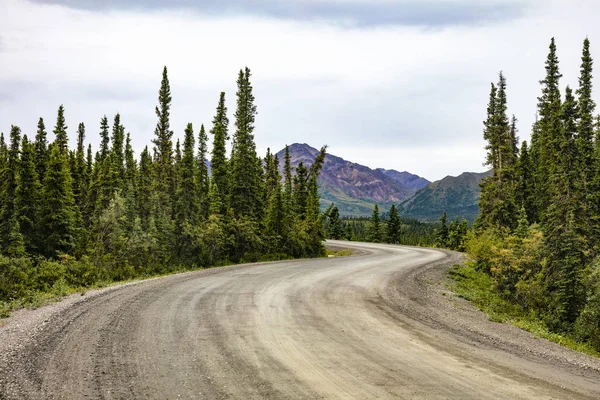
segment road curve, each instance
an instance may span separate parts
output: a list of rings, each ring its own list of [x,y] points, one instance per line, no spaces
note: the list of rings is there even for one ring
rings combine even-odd
[[[0,391],[0,399],[86,399],[200,399],[503,399],[600,399],[600,363],[596,359],[572,353],[516,329],[488,321],[479,313],[435,284],[449,264],[459,259],[457,254],[428,249],[360,243],[329,242],[358,250],[361,254],[353,257],[290,261],[218,268],[155,279],[84,296],[30,325],[20,323],[21,314],[11,317],[0,331]]]

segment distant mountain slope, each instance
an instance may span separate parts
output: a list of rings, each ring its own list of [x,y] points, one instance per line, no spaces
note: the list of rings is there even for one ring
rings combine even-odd
[[[411,217],[421,219],[436,220],[440,218],[445,209],[449,219],[460,218],[464,217],[471,222],[475,219],[479,211],[478,204],[480,189],[479,185],[482,179],[492,174],[490,170],[483,173],[478,173],[466,172],[456,177],[448,176],[439,181],[434,182],[419,190],[414,196],[402,203],[399,207],[400,214],[405,217]]]
[[[415,175],[405,171],[401,172],[394,170],[388,170],[381,168],[376,169],[382,172],[386,175],[390,177],[403,186],[414,190],[418,190],[426,186],[431,183],[430,181],[417,175]]]
[[[334,202],[342,215],[351,216],[371,215],[374,204],[378,203],[383,210],[387,210],[392,204],[397,204],[414,195],[418,186],[428,182],[421,177],[405,172],[378,169],[374,170],[368,167],[348,161],[331,154],[327,154],[322,172],[319,178],[320,191],[322,206],[325,207]],[[306,166],[311,165],[318,153],[318,150],[306,144],[295,143],[289,147],[292,166],[296,166],[302,161]],[[284,160],[285,148],[277,153],[282,169]]]

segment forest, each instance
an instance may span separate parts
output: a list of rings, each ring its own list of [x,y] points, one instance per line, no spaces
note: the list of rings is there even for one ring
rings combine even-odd
[[[325,255],[323,217],[319,210],[317,178],[324,161],[325,146],[309,168],[299,164],[294,174],[287,151],[281,177],[278,158],[268,151],[264,159],[257,155],[254,133],[257,112],[249,68],[240,70],[237,80],[234,128],[231,137],[225,94],[221,92],[209,133],[202,124],[198,130],[190,122],[183,133],[183,142],[176,140],[170,126],[171,92],[166,66],[163,73],[155,111],[157,120],[151,147],[146,146],[137,159],[121,116],[117,113],[110,124],[106,115],[101,118],[99,126],[100,143],[96,153],[85,141],[87,133],[83,122],[77,125],[77,141],[73,149],[69,145],[64,106],[59,107],[51,141],[43,118],[39,119],[35,136],[23,134],[18,126],[12,126],[8,138],[0,136],[0,294],[0,313],[6,313],[15,302],[34,303],[46,295],[63,295],[76,288],[92,287],[118,281],[197,268],[251,261],[321,256]],[[211,134],[213,146],[209,154],[207,133]],[[231,139],[231,153],[227,154],[228,143]]]
[[[485,179],[481,186],[480,213],[466,246],[475,269],[491,279],[493,290],[521,313],[540,320],[550,332],[562,335],[600,350],[600,214],[600,117],[596,116],[592,90],[593,61],[588,38],[584,40],[577,88],[565,87],[561,94],[561,77],[556,43],[553,37],[550,43],[540,95],[537,100],[537,117],[531,132],[531,141],[519,144],[516,118],[507,114],[507,80],[501,72],[497,84],[491,84],[483,135],[487,143],[487,165],[493,168],[493,175]]]

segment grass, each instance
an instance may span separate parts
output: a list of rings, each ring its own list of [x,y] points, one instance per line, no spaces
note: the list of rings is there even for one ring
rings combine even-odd
[[[341,257],[350,256],[353,254],[353,250],[349,249],[327,249],[327,257]]]
[[[469,263],[462,265],[456,265],[448,272],[451,280],[448,288],[460,297],[469,301],[486,314],[491,321],[511,324],[532,334],[537,337],[545,339],[563,346],[569,349],[595,357],[600,358],[600,353],[588,344],[579,342],[568,336],[550,332],[544,323],[534,315],[526,312],[520,307],[504,299],[495,291],[493,279],[483,272],[477,270]]]

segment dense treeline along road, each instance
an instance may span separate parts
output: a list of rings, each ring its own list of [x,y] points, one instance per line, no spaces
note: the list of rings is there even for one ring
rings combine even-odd
[[[151,147],[146,146],[137,158],[134,153],[131,138],[124,125],[127,118],[115,113],[111,129],[107,116],[102,117],[99,124],[100,144],[96,152],[84,143],[89,129],[81,122],[77,127],[77,141],[74,149],[69,149],[66,110],[60,105],[50,142],[44,120],[40,117],[36,136],[23,134],[18,126],[12,125],[7,143],[0,133],[0,318],[16,307],[43,302],[48,295],[62,295],[75,288],[103,285],[109,282],[203,267],[242,262],[321,256],[326,253],[322,243],[324,236],[317,181],[325,156],[325,146],[309,165],[300,164],[292,168],[287,146],[281,175],[278,158],[269,151],[263,158],[257,154],[254,133],[257,110],[248,67],[238,72],[233,130],[230,126],[224,92],[220,94],[211,128],[212,152],[207,149],[208,135],[203,124],[195,131],[192,123],[187,124],[182,143],[171,129],[170,118],[172,96],[166,66],[163,71],[156,110],[157,122]],[[226,150],[231,139],[231,152]]]
[[[443,251],[378,244],[330,242],[357,250],[357,256],[242,265],[180,274],[72,298],[52,306],[15,314],[0,331],[0,399],[100,398],[294,398],[363,399],[367,398],[456,399],[597,399],[600,395],[600,361],[533,338],[529,334],[506,325],[493,323],[458,299],[442,294],[444,290],[427,282],[438,281],[460,255]]]

